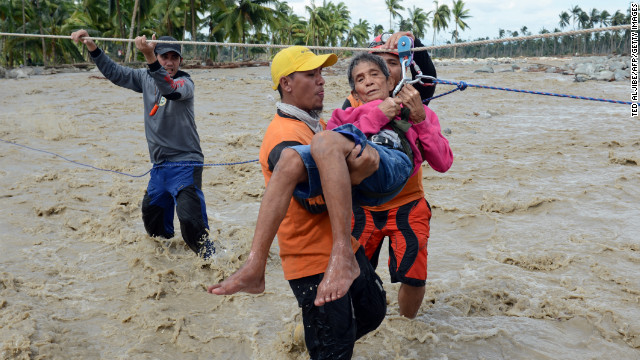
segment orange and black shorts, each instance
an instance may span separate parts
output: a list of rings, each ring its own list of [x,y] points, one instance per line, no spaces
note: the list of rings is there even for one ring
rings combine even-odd
[[[426,199],[422,198],[390,210],[384,211],[371,211],[355,206],[353,207],[352,234],[364,246],[366,255],[373,267],[377,268],[379,255],[385,237],[389,237],[389,257],[388,264],[392,283],[400,282],[412,286],[424,286],[427,278],[427,245],[430,227],[431,209]]]

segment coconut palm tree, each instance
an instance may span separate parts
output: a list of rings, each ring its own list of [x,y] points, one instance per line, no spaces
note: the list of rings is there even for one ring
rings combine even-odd
[[[314,1],[312,0],[310,6],[305,6],[305,9],[309,14],[308,26],[306,39],[304,44],[308,46],[310,38],[318,47],[321,30],[327,27],[325,20],[322,15],[322,11],[321,7],[317,7]]]
[[[22,20],[23,28],[26,23],[25,3],[25,0],[22,0]],[[26,41],[23,41],[23,64],[26,64]]]
[[[118,25],[118,31],[116,36],[119,38],[124,38],[125,36],[125,32],[123,22],[122,12],[120,6],[120,0],[109,0],[108,4],[109,6],[109,11],[110,17],[114,17],[117,19]]]
[[[285,1],[281,2],[276,2],[274,11],[277,21],[273,26],[272,32],[273,36],[272,42],[275,43],[292,45],[293,43],[298,44],[300,40],[304,37],[304,32],[306,25],[304,18],[295,14],[292,7]]]
[[[425,30],[429,25],[429,17],[432,11],[426,12],[426,14],[422,8],[416,8],[414,5],[413,8],[408,10],[408,19],[409,25],[415,37],[423,39],[425,35]]]
[[[390,19],[389,22],[389,28],[390,32],[393,28],[392,23],[392,18],[394,19],[401,14],[397,11],[406,9],[399,3],[403,0],[385,0],[385,4],[387,9],[389,12]]]
[[[547,42],[545,38],[542,38],[538,43],[540,44],[539,51],[537,55],[538,56],[544,56],[547,45],[546,46]],[[538,33],[542,35],[547,34],[550,32],[545,28],[543,27]]]
[[[591,27],[591,21],[589,16],[586,12],[582,11],[579,15],[578,20],[580,29],[586,29]],[[587,53],[587,45],[589,38],[590,34],[585,33],[583,36],[584,41],[583,42],[583,53]]]
[[[349,33],[351,28],[350,21],[350,13],[346,5],[342,2],[335,4],[330,1],[328,3],[325,1],[322,10],[322,16],[325,20],[324,34],[323,38],[327,40],[327,44],[331,46],[336,46],[345,34]]]
[[[596,24],[600,23],[600,18],[601,14],[600,11],[594,8],[590,11],[589,15],[590,23],[590,28],[593,28]]]
[[[570,18],[571,20],[569,13],[565,11],[564,11],[559,14],[559,16],[560,20],[558,24],[561,28],[562,29],[570,25]]]
[[[435,8],[433,15],[432,22],[432,26],[434,31],[433,38],[433,45],[435,45],[435,38],[437,33],[448,28],[448,22],[450,18],[451,14],[449,7],[445,4],[439,6],[438,0],[434,0]]]
[[[153,7],[149,15],[149,24],[151,28],[155,29],[157,33],[172,36],[179,40],[183,39],[184,28],[183,29],[186,12],[186,2],[182,0],[160,0],[154,2]]]
[[[572,8],[569,9],[569,13],[570,12],[573,25],[573,30],[577,29],[576,28],[576,23],[577,23],[580,16],[580,14],[584,11],[577,5]]]
[[[523,52],[522,51],[523,44],[526,52],[527,45],[528,45],[527,41],[524,41],[524,45],[523,42],[520,42],[519,49],[520,56],[522,56]],[[523,26],[520,30],[521,30],[522,36],[526,36],[530,34],[528,31],[528,27],[527,26]]]
[[[400,15],[400,19],[398,22],[398,31],[412,31],[411,24],[409,21],[409,19],[405,19],[401,16]]]
[[[373,26],[372,36],[375,37],[383,33],[384,32],[384,28],[383,25],[379,24]]]
[[[611,15],[607,10],[603,10],[600,14],[599,20],[600,26],[601,27],[605,26],[609,26],[609,25],[611,21]]]
[[[10,0],[6,2],[0,2],[0,28],[4,32],[12,33],[15,32],[28,32],[25,30],[29,27],[31,20],[26,23],[22,20],[22,15],[20,6],[15,4],[16,0]],[[7,66],[12,67],[15,59],[22,51],[20,49],[25,45],[25,39],[15,38],[8,38],[2,37],[2,42],[0,47],[2,56],[2,61],[6,61]],[[30,13],[33,13],[32,7],[27,2],[25,10],[25,19],[30,19]]]
[[[468,24],[464,20],[470,17],[468,9],[464,9],[465,4],[463,0],[453,0],[453,6],[451,10],[451,14],[453,15],[453,19],[455,24],[454,39],[457,44],[458,40],[458,25],[460,28],[460,30],[464,30],[468,28]],[[456,52],[457,48],[454,48],[454,59],[456,56]]]
[[[349,32],[346,37],[345,46],[353,45],[357,47],[365,47],[369,38],[370,26],[367,20],[359,19],[357,24],[354,25]]]
[[[264,25],[269,23],[275,20],[275,13],[273,9],[268,6],[274,2],[271,0],[231,0],[226,4],[226,8],[220,13],[220,23],[214,27],[214,31],[224,29],[227,33],[227,37],[233,42],[239,42],[246,43],[247,33],[251,30],[257,31]],[[247,48],[243,48],[243,59],[246,60]]]
[[[616,26],[628,24],[628,23],[624,14],[619,10],[617,10],[611,18],[611,26]],[[617,50],[619,46],[615,45],[615,42],[616,38],[621,38],[619,34],[619,31],[614,31],[612,32],[611,41],[611,51],[613,52]],[[622,39],[619,40],[622,41]]]

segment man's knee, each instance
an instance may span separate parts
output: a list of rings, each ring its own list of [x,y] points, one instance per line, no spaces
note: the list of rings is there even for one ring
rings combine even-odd
[[[331,131],[324,131],[315,135],[312,139],[310,146],[312,156],[316,160],[323,157],[334,155],[346,156],[354,146],[354,143],[343,135],[337,132]]]
[[[165,215],[165,209],[160,206],[151,204],[149,199],[146,195],[143,200],[141,208],[143,224],[148,235],[152,237],[161,236],[168,239],[173,237],[174,235],[173,231],[167,228],[164,221]]]
[[[297,182],[301,182],[306,180],[307,174],[306,168],[303,162],[301,157],[298,152],[292,149],[288,148],[283,150],[278,161],[274,170],[274,175],[277,171],[280,176],[285,176],[286,178],[293,179],[297,180]]]
[[[181,190],[177,197],[177,213],[183,238],[187,244],[193,251],[198,252],[200,245],[204,237],[208,236],[208,222],[206,216],[206,211],[204,205],[204,200],[202,194],[197,190],[195,186],[191,185]]]

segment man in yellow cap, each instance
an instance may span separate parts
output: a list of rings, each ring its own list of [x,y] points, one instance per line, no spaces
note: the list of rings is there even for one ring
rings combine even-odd
[[[379,278],[374,272],[358,242],[353,237],[334,239],[331,223],[323,194],[310,198],[290,198],[279,196],[263,199],[250,254],[244,266],[224,281],[208,288],[209,293],[224,295],[238,292],[261,293],[265,287],[265,269],[269,250],[276,229],[284,273],[302,310],[306,345],[312,359],[350,359],[356,340],[379,326],[386,313],[386,296]],[[271,68],[273,88],[279,91],[282,100],[277,105],[277,112],[265,133],[259,156],[264,176],[268,186],[274,172],[299,176],[299,169],[304,168],[301,157],[294,150],[282,151],[294,145],[310,145],[313,135],[325,129],[326,123],[318,116],[323,107],[324,91],[322,68],[334,65],[338,58],[333,54],[317,56],[304,46],[294,46],[282,50],[274,57]],[[377,170],[378,153],[367,145],[362,152],[358,144],[347,157],[351,184],[357,184]],[[276,216],[277,212],[265,211],[265,207],[279,208],[283,205],[275,202],[283,202],[289,208],[283,218]],[[348,234],[351,226],[350,221],[344,221],[339,230]],[[340,219],[350,219],[350,200],[346,216],[336,215]],[[328,194],[325,188],[325,196],[341,197],[339,193]],[[279,228],[273,229],[273,224],[280,224]],[[286,175],[272,178],[285,179]],[[347,183],[345,191],[351,190]]]

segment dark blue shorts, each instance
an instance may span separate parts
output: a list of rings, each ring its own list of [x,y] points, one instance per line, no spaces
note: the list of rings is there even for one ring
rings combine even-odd
[[[385,203],[392,199],[402,190],[413,170],[413,164],[404,152],[375,144],[367,140],[364,134],[352,124],[346,124],[332,130],[340,133],[351,139],[355,145],[371,146],[379,153],[380,159],[378,170],[352,189],[352,203],[362,206],[377,206]],[[323,193],[319,172],[316,164],[311,154],[309,145],[299,145],[290,147],[300,155],[307,170],[308,182],[297,185],[293,195],[298,198],[312,198]]]
[[[158,229],[147,229],[148,232],[159,233],[154,235],[173,236],[174,229],[173,222],[178,195],[183,190],[189,190],[188,196],[184,197],[183,203],[179,210],[178,217],[182,224],[186,224],[183,230],[183,236],[189,245],[197,240],[190,237],[200,236],[204,228],[209,229],[204,196],[201,190],[202,168],[202,162],[189,161],[179,162],[170,162],[166,161],[153,166],[145,197],[143,209],[143,217],[147,211],[161,214],[162,219],[157,219],[158,225],[153,227],[163,226],[163,233]],[[188,236],[185,231],[194,234]],[[179,211],[183,209],[184,215]],[[191,227],[197,228],[192,230]]]

